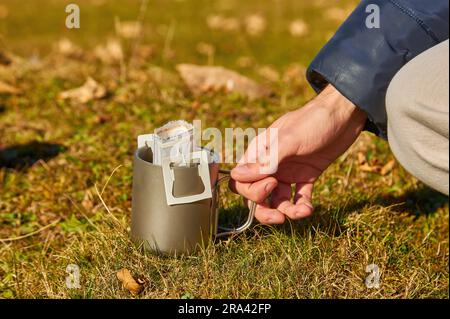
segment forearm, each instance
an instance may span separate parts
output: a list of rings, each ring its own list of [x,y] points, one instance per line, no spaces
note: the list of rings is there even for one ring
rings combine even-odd
[[[385,107],[385,99],[387,87],[398,70],[410,60],[425,50],[448,38],[448,0],[423,1],[419,0],[364,0],[339,29],[333,37],[322,49],[308,68],[307,76],[309,81],[315,90],[319,92],[328,84],[333,84],[340,92],[368,114],[373,132],[386,138],[387,119]],[[367,5],[377,5],[380,10],[380,21],[379,28],[370,28],[364,23],[368,15],[366,11]]]

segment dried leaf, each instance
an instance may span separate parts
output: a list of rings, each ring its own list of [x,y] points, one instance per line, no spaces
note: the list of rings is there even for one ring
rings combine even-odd
[[[142,283],[138,283],[132,276],[129,270],[125,268],[124,268],[117,272],[117,278],[121,281],[124,288],[128,290],[131,294],[136,295],[137,295],[142,292],[142,291],[144,287],[144,283],[142,280]]]
[[[0,81],[0,94],[11,94],[13,95],[20,94],[20,90],[17,88],[6,83],[2,81]]]
[[[59,97],[62,99],[70,99],[76,102],[82,103],[86,103],[94,99],[98,99],[102,98],[106,95],[106,91],[105,87],[98,83],[93,79],[90,76],[86,81],[81,87],[65,91],[60,93]]]
[[[161,86],[175,86],[180,84],[180,80],[179,76],[175,73],[157,66],[153,65],[149,67],[147,72],[149,77],[151,81]]]
[[[128,39],[132,39],[136,38],[141,34],[142,30],[142,26],[140,22],[138,21],[121,21],[117,19],[115,22],[115,29],[117,34],[122,37]]]
[[[292,36],[297,37],[301,37],[307,34],[309,30],[309,28],[306,22],[302,20],[298,19],[293,21],[292,21],[289,26],[289,31]]]
[[[251,36],[258,36],[264,32],[266,28],[266,21],[264,17],[258,14],[254,14],[247,16],[245,19],[245,29],[247,33]]]
[[[387,175],[390,171],[391,172],[395,164],[395,160],[391,160],[381,168],[380,173],[383,176]]]
[[[215,47],[211,44],[203,42],[201,42],[197,44],[196,48],[199,53],[206,56],[212,56],[215,52]]]
[[[286,70],[283,75],[283,81],[289,83],[302,83],[305,81],[306,75],[306,69],[303,65],[297,64],[291,64]]]
[[[91,190],[87,190],[84,196],[83,200],[81,204],[85,209],[89,211],[90,210],[94,207],[93,202],[93,197],[91,192],[89,191]]]
[[[137,53],[136,51],[137,56],[147,61],[147,59],[151,58],[155,53],[155,47],[151,45],[139,45],[137,48]]]
[[[359,152],[357,154],[357,160],[358,164],[362,165],[363,164],[366,162],[366,158],[364,154],[365,153]]]
[[[265,87],[246,77],[241,75],[234,71],[226,69],[222,67],[216,67],[202,66],[187,64],[181,64],[176,67],[181,77],[193,94],[198,95],[208,91],[215,91],[224,90],[228,92],[237,92],[251,99],[261,98],[269,95],[270,91]]]
[[[124,56],[121,44],[117,39],[109,39],[106,44],[96,46],[94,50],[94,55],[105,64],[113,64],[121,62],[123,60]]]
[[[224,17],[220,15],[211,15],[209,16],[208,16],[206,21],[209,28],[214,30],[225,31],[238,31],[240,28],[240,23],[238,19],[231,17]]]
[[[359,167],[360,170],[366,172],[376,172],[380,169],[379,168],[378,166],[370,166],[370,165],[366,163],[360,166]]]
[[[254,59],[252,57],[246,56],[241,56],[236,60],[236,64],[241,68],[247,68],[252,67],[255,63]]]
[[[273,68],[269,66],[263,66],[258,69],[258,74],[265,79],[271,82],[278,82],[280,79],[280,75],[278,71]]]
[[[67,57],[75,58],[79,58],[81,57],[83,53],[82,49],[75,45],[73,42],[66,38],[62,38],[64,39],[59,40],[56,45],[57,51],[61,54]]]

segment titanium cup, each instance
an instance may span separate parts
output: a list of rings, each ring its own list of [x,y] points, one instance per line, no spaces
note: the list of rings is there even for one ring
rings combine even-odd
[[[218,209],[219,185],[223,182],[229,180],[229,172],[220,170],[220,173],[227,175],[219,179],[219,163],[213,162],[207,162],[202,169],[202,163],[181,167],[165,165],[160,166],[152,164],[153,156],[151,148],[144,146],[138,148],[134,155],[133,170],[131,237],[136,243],[141,244],[148,250],[171,254],[192,253],[196,248],[208,245],[214,238],[243,232],[250,226],[253,220],[256,207],[256,203],[251,203],[247,221],[239,228],[227,229],[218,227]],[[208,188],[210,192],[209,199],[199,195],[207,193]],[[172,183],[167,184],[168,174],[172,175]],[[171,190],[168,196],[167,186]],[[169,206],[168,200],[172,201]],[[206,168],[206,179],[204,173]],[[214,155],[211,151],[209,155]]]

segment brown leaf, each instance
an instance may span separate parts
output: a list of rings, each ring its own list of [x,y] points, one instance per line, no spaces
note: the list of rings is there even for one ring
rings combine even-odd
[[[117,34],[122,37],[128,39],[133,39],[138,37],[142,32],[142,24],[138,21],[121,21],[117,19],[115,22],[115,29]]]
[[[269,66],[261,66],[257,71],[260,76],[267,80],[271,82],[277,82],[280,80],[280,76],[279,72],[275,69]]]
[[[390,161],[381,168],[380,173],[383,176],[387,175],[390,171],[391,172],[395,164],[395,160],[394,159]]]
[[[265,19],[262,15],[258,14],[254,14],[247,16],[245,19],[245,29],[247,33],[251,36],[258,36],[264,32],[266,28],[266,24],[267,24]]]
[[[236,60],[236,64],[241,68],[247,68],[252,67],[255,63],[254,59],[252,57],[246,56],[241,56]]]
[[[291,64],[285,71],[283,75],[283,81],[288,83],[299,82],[303,82],[306,77],[306,69],[303,65],[297,64]]]
[[[59,96],[62,99],[69,99],[81,103],[86,103],[91,100],[96,99],[100,99],[106,95],[106,91],[105,87],[98,83],[93,79],[90,76],[86,81],[81,87],[65,91],[60,93]]]
[[[357,154],[357,160],[358,164],[362,165],[363,164],[366,162],[366,158],[364,154],[365,153],[359,152]]]
[[[83,53],[82,49],[74,44],[73,42],[66,38],[61,38],[56,44],[57,51],[61,54],[67,57],[76,58],[81,58],[83,54]]]
[[[141,280],[139,281],[142,283],[138,283],[132,276],[129,270],[125,268],[123,268],[117,272],[117,278],[121,281],[124,288],[128,290],[131,294],[136,295],[137,295],[143,291],[145,281]]]
[[[304,36],[308,33],[309,29],[308,25],[305,21],[298,19],[293,21],[292,21],[289,26],[289,31],[292,36],[296,37],[300,37]]]
[[[15,95],[20,93],[20,90],[17,88],[6,83],[2,81],[0,81],[0,94],[10,94]]]
[[[189,64],[179,64],[176,68],[183,80],[194,95],[199,95],[208,91],[215,91],[224,90],[228,92],[237,92],[251,99],[261,98],[267,96],[271,93],[267,88],[246,77],[241,75],[234,71],[219,67],[201,66]]]
[[[366,163],[367,164],[364,164],[360,166],[359,167],[360,170],[366,172],[376,172],[380,169],[379,168],[378,166],[370,166],[370,165]]]
[[[213,30],[228,31],[228,32],[240,30],[240,23],[238,19],[233,17],[226,17],[219,15],[211,15],[207,17],[206,21],[209,28]]]
[[[201,42],[197,44],[196,48],[198,53],[199,53],[206,56],[212,56],[215,52],[215,47],[211,44],[203,42]]]
[[[81,204],[86,210],[90,211],[93,207],[94,206],[92,192],[91,194],[90,190],[87,190]]]
[[[124,56],[121,43],[116,39],[109,39],[106,44],[96,46],[94,50],[94,55],[105,64],[112,64],[121,62],[123,60]]]

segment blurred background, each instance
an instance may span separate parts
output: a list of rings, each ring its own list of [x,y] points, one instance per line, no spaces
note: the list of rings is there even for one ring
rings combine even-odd
[[[253,1],[221,0],[216,1],[198,0],[131,0],[126,2],[113,0],[80,0],[75,2],[81,8],[81,28],[69,30],[65,25],[65,8],[71,1],[53,0],[19,1],[9,0],[2,0],[0,10],[0,28],[3,44],[18,53],[26,55],[42,55],[49,52],[55,42],[65,36],[85,48],[92,48],[108,37],[121,36],[128,39],[138,36],[143,43],[150,44],[154,50],[151,61],[158,62],[176,62],[206,63],[205,56],[207,49],[202,50],[202,44],[209,45],[214,52],[212,61],[216,64],[239,67],[238,57],[248,57],[256,60],[258,64],[269,64],[281,67],[294,62],[307,64],[358,2],[354,0],[337,1],[333,0],[304,1],[284,0]],[[126,22],[123,28],[117,28],[116,20]]]
[[[226,298],[403,298],[448,297],[448,198],[429,189],[410,176],[394,159],[386,142],[364,132],[351,148],[329,168],[316,184],[314,196],[315,212],[310,219],[275,227],[254,226],[246,235],[219,242],[191,257],[170,259],[140,252],[128,239],[131,205],[132,161],[137,135],[151,132],[171,119],[202,120],[204,126],[224,129],[228,127],[267,127],[278,117],[303,105],[316,95],[305,80],[306,67],[357,4],[357,0],[128,0],[0,0],[0,297],[130,298],[116,278],[116,272],[125,266],[146,285],[141,297]],[[223,197],[223,219],[235,223],[245,210],[232,194]],[[383,276],[380,289],[369,289],[364,285],[366,265],[376,262]],[[71,263],[82,268],[81,290],[71,290],[65,286],[66,266]],[[71,2],[80,7],[80,29],[68,29],[66,7]],[[225,80],[231,76],[236,80],[234,90],[228,90]],[[217,73],[207,67],[222,67]]]

